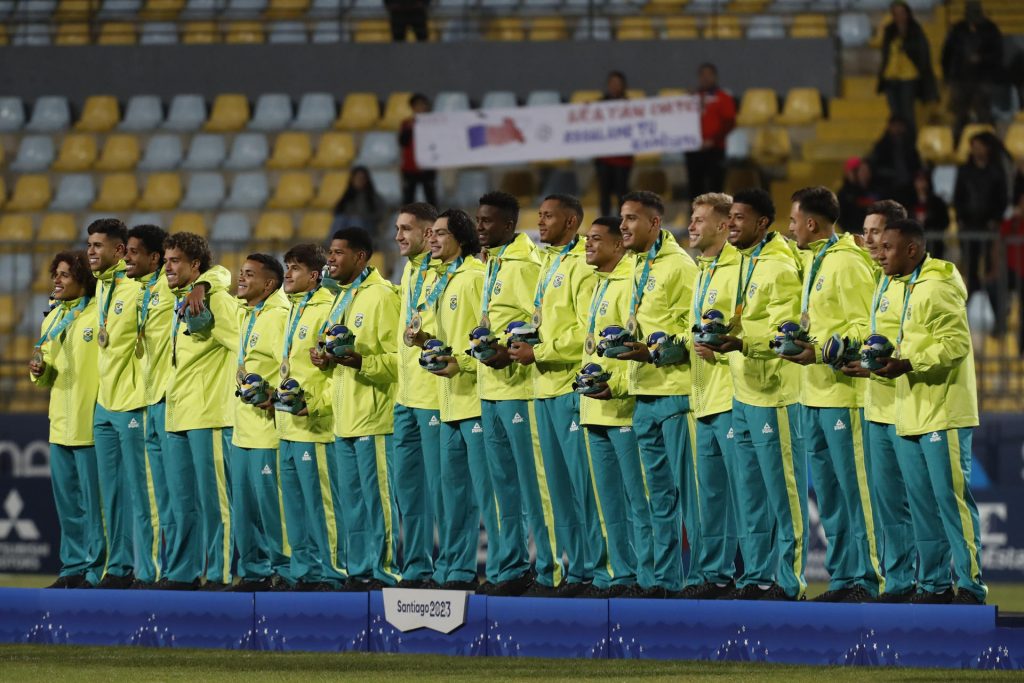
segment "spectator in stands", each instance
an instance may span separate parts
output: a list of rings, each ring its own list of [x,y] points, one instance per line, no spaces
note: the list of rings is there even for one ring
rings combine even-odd
[[[377,233],[386,208],[385,200],[377,193],[368,169],[362,166],[358,166],[352,169],[348,186],[334,208],[334,219],[331,232],[348,227],[362,227],[373,235]]]
[[[1003,56],[1002,35],[998,27],[984,16],[980,2],[968,1],[965,6],[965,18],[952,26],[948,34],[942,52],[941,59],[944,76],[950,87],[950,108],[954,116],[954,138],[958,141],[963,128],[973,118],[976,122],[993,123],[991,103],[992,86],[1002,78]]]
[[[611,197],[614,193],[616,200],[616,213],[622,197],[629,191],[629,180],[634,161],[632,156],[599,157],[595,161],[596,172],[598,184],[601,215],[612,215]],[[613,71],[608,74],[605,94],[602,100],[613,100],[626,99],[627,83],[625,75],[619,71]]]
[[[927,38],[906,2],[899,0],[891,5],[892,22],[884,29],[877,91],[886,95],[892,115],[900,117],[906,121],[912,138],[916,138],[915,100],[926,102],[938,100],[937,86],[931,64],[930,49]]]
[[[844,182],[838,194],[840,209],[839,225],[846,232],[854,234],[863,234],[863,226],[868,208],[882,197],[873,184],[871,168],[867,161],[854,157],[847,160],[844,167]]]
[[[943,258],[944,250],[944,238],[940,234],[945,232],[948,228],[950,223],[948,206],[945,201],[934,192],[929,171],[921,168],[916,174],[913,181],[913,192],[904,204],[910,217],[923,225],[926,233],[927,245],[928,252],[935,258]]]
[[[410,204],[416,201],[415,197],[417,185],[422,185],[426,202],[436,207],[436,170],[429,170],[421,169],[416,162],[414,142],[414,117],[409,117],[401,123],[399,134],[399,143],[401,151],[401,164],[403,203]],[[431,102],[424,94],[415,94],[410,97],[409,103],[414,115],[431,111]]]
[[[916,147],[916,140],[910,135],[907,121],[896,115],[890,117],[885,133],[875,145],[868,159],[876,187],[883,196],[904,202],[913,192],[912,185],[916,174],[922,167],[922,162]]]
[[[998,233],[998,227],[1007,206],[1007,175],[1001,156],[1005,151],[999,139],[989,131],[973,135],[970,142],[970,157],[958,170],[953,203],[956,211],[961,242],[961,262],[969,292],[977,290],[986,274],[982,272],[982,262],[989,248],[989,241]]]
[[[405,42],[407,30],[411,27],[418,42],[424,42],[428,40],[427,23],[429,0],[384,0],[384,4],[389,14],[393,42]]]
[[[1002,257],[1000,251],[1005,250],[1007,267],[1005,281],[1001,274],[1001,269],[991,278],[990,295],[996,317],[995,331],[998,336],[1007,332],[1011,294],[1015,289],[1018,309],[1018,324],[1017,335],[1018,353],[1024,358],[1024,192],[1017,191],[1012,216],[1003,222],[1000,229],[1001,240],[993,243],[991,258],[993,263],[997,263]]]
[[[703,143],[702,150],[686,153],[686,161],[690,196],[695,197],[708,193],[723,192],[725,174],[725,140],[728,133],[735,127],[736,115],[736,104],[734,98],[719,87],[717,67],[710,63],[703,63],[698,69],[698,95],[701,105],[701,124]]]

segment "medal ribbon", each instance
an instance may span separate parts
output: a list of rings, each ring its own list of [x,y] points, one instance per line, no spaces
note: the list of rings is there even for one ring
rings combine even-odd
[[[662,238],[661,235],[647,253],[642,271],[639,280],[634,280],[634,286],[631,296],[630,313],[630,317],[635,317],[637,309],[642,302],[644,294],[644,290],[649,279],[651,266],[662,244]]]
[[[443,293],[455,272],[464,263],[464,258],[460,256],[451,262],[445,272],[442,278],[435,283],[429,292],[425,303],[417,306],[417,311],[421,311],[427,308],[433,308],[440,297]]]
[[[806,284],[803,293],[801,309],[801,315],[807,315],[809,308],[810,293],[816,276],[825,256],[831,247],[838,241],[838,237],[833,233],[826,244],[819,253],[814,257]]]
[[[257,304],[249,314],[248,326],[241,343],[239,347],[238,363],[239,367],[244,365],[244,360],[250,337],[256,321],[266,302],[266,299]]]
[[[877,334],[876,319],[876,315],[880,305],[881,300],[887,289],[891,281],[890,276],[885,276],[880,284],[878,291],[875,294],[872,305],[870,322],[871,324],[871,334]]]
[[[176,365],[176,350],[178,334],[177,333],[181,322],[184,316],[183,311],[183,306],[185,303],[185,297],[191,292],[194,285],[190,285],[183,296],[176,296],[175,311],[172,326],[172,365]]]
[[[51,341],[62,333],[81,313],[91,300],[91,297],[83,296],[80,302],[73,308],[64,312],[63,314],[55,317],[35,345],[34,349],[38,349],[45,343]]]
[[[417,273],[414,287],[410,288],[406,311],[406,328],[410,325],[414,310],[418,310],[417,304],[423,287],[426,273],[429,268],[431,260],[430,254],[426,253]]]
[[[898,351],[904,335],[904,326],[910,297],[916,282],[920,274],[924,261],[916,268],[906,286],[904,298],[903,309],[901,313],[900,321],[895,346]]]
[[[482,302],[482,316],[486,317],[489,310],[489,305],[493,289],[496,283],[497,277],[500,270],[500,260],[505,251],[512,243],[510,242],[502,247],[494,257],[489,257],[487,265],[487,273]]]
[[[332,305],[332,310],[331,314],[321,327],[320,336],[329,328],[340,322],[346,310],[353,300],[357,290],[365,280],[369,277],[371,270],[367,266],[348,288],[338,292]]]
[[[560,251],[549,268],[545,276],[538,284],[534,301],[534,310],[539,310],[541,306],[547,288],[551,280],[567,254],[576,246],[580,238],[576,236]]]
[[[125,271],[122,270],[115,273],[108,289],[105,303],[99,308],[99,327],[104,330],[106,326],[106,320],[109,309],[118,280],[122,279],[125,275]]]
[[[694,304],[694,325],[701,319],[702,315],[705,298],[718,264],[721,254],[720,254],[710,263],[709,267],[701,271],[698,283],[699,294],[695,297]]]
[[[162,271],[159,268],[152,276],[146,285],[142,306],[141,310],[137,319],[137,331],[140,335],[144,328],[148,315],[148,307],[157,283]]]
[[[290,317],[287,332],[284,339],[283,355],[282,356],[283,362],[287,363],[289,357],[293,339],[298,323],[309,301],[319,287],[307,293],[298,304],[290,313]]]
[[[744,256],[741,254],[741,268],[736,297],[735,311],[734,318],[738,321],[744,309],[750,281],[761,252],[766,244],[772,237],[773,233],[769,231],[765,237],[750,255],[750,263],[747,269],[745,278],[743,277],[742,264]]]
[[[602,284],[599,290],[595,290],[595,295],[592,301],[590,309],[588,327],[588,336],[591,337],[594,335],[596,324],[596,319],[601,302],[611,281],[610,278],[606,278]]]

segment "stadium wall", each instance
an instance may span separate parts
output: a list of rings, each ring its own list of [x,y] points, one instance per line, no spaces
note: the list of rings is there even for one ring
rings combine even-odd
[[[718,64],[722,86],[736,93],[751,87],[767,87],[783,93],[794,87],[815,87],[829,98],[837,94],[838,47],[834,39],[813,39],[673,41],[479,42],[404,44],[202,45],[143,46],[84,46],[72,48],[0,47],[0,93],[29,98],[60,93],[79,105],[88,95],[109,94],[123,98],[136,94],[157,94],[165,98],[180,93],[195,93],[210,97],[227,92],[251,96],[278,91],[292,96],[319,91],[337,92],[368,91],[384,96],[391,92],[465,90],[474,100],[490,90],[511,90],[524,97],[531,90],[554,89],[566,94],[574,90],[604,87],[604,75],[613,68],[627,73],[631,87],[654,92],[663,86],[694,87],[696,66],[705,61]]]

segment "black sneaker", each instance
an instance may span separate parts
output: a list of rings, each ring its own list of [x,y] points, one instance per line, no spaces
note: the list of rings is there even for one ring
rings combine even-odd
[[[408,589],[438,589],[439,585],[431,579],[416,580],[404,579],[396,585],[397,588]]]
[[[668,593],[665,589],[658,586],[653,586],[645,588],[637,584],[632,584],[626,590],[617,597],[628,599],[661,599],[666,597]]]
[[[211,581],[207,581],[200,586],[199,590],[206,592],[222,592],[231,588],[231,584],[227,583]]]
[[[155,588],[155,583],[146,582],[137,579],[132,582],[128,589],[135,590],[151,590]]]
[[[565,598],[571,598],[578,597],[582,593],[593,586],[592,582],[576,582],[570,583],[564,581],[558,590],[556,597]]]
[[[937,593],[924,590],[920,590],[915,594],[911,600],[911,604],[949,604],[953,602],[955,595],[952,588],[948,588],[941,592]]]
[[[313,582],[299,581],[292,587],[292,591],[299,592],[328,592],[332,590],[332,586],[325,582],[319,581]]]
[[[97,587],[103,589],[129,589],[134,581],[134,577],[132,573],[130,573],[126,576],[117,576],[109,574],[105,575],[98,585]]]
[[[497,596],[518,596],[522,595],[534,585],[534,575],[532,571],[527,571],[518,577],[496,584],[488,595]]]
[[[721,598],[728,600],[763,600],[772,588],[762,588],[756,584],[749,584],[743,587],[736,587],[729,593]]]
[[[475,591],[477,595],[492,595],[495,588],[496,584],[489,581],[481,582]]]
[[[880,604],[899,604],[910,603],[916,594],[916,590],[912,588],[905,591],[896,593],[887,592],[883,593],[876,598],[874,602]]]
[[[199,583],[198,579],[191,582],[173,581],[163,577],[156,585],[156,589],[161,590],[190,591],[194,591],[199,589]]]
[[[85,574],[74,574],[72,575],[62,576],[45,588],[50,589],[75,589],[83,587],[83,584],[91,586],[87,580]]]
[[[612,588],[621,588],[619,594],[629,586],[623,585],[619,585],[603,589],[591,583],[574,597],[586,599],[606,599],[610,597]]]
[[[340,592],[366,592],[369,590],[368,586],[368,582],[357,578],[350,577],[340,588]]]
[[[247,593],[266,592],[270,591],[272,587],[272,581],[270,576],[262,579],[242,580],[237,584],[226,589],[228,592],[243,592]]]
[[[286,580],[282,579],[278,582],[272,582],[269,591],[272,592],[291,592],[293,589],[293,585],[288,583]]]
[[[549,586],[536,582],[534,582],[526,591],[522,593],[522,597],[547,598],[559,597],[559,591],[562,586]]]
[[[798,601],[797,596],[789,596],[779,584],[773,583],[770,588],[763,592],[761,596],[757,599],[768,601]],[[798,600],[806,600],[806,596],[801,596]]]
[[[632,588],[637,584],[614,584],[603,590],[604,593],[604,597],[609,599],[621,597],[627,593]]]
[[[964,605],[985,605],[985,599],[980,599],[971,592],[961,588],[957,591],[955,596],[951,602],[951,604]]]
[[[478,586],[478,582],[476,581],[466,580],[468,581],[450,581],[446,582],[440,586],[440,590],[465,591],[475,592]]]
[[[847,596],[853,589],[848,587],[849,588],[841,588],[827,591],[812,599],[813,602],[834,603],[843,602]]]
[[[845,597],[839,602],[848,603],[870,603],[875,601],[876,596],[863,587],[858,585],[851,588]]]
[[[713,582],[706,582],[702,584],[695,585],[684,588],[680,596],[682,599],[701,600],[709,600],[720,599],[732,593],[735,588],[735,584],[731,580],[728,583],[720,585]]]

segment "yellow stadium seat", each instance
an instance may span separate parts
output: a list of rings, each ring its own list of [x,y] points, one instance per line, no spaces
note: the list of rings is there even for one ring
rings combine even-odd
[[[0,332],[7,333],[11,332],[14,328],[17,322],[17,317],[15,307],[15,295],[2,294],[0,297]]]
[[[314,157],[310,162],[310,166],[314,168],[344,168],[350,166],[355,154],[355,144],[351,133],[343,132],[328,132],[321,136]]]
[[[824,14],[799,14],[794,17],[790,32],[791,38],[826,38],[829,34],[827,23]]]
[[[742,29],[738,17],[731,15],[719,14],[711,17],[704,31],[704,38],[709,39],[737,39],[742,38]]]
[[[75,239],[78,232],[74,216],[68,213],[47,213],[42,218],[37,238],[37,242],[69,242]]]
[[[814,162],[840,164],[855,156],[859,157],[869,152],[873,142],[865,140],[848,140],[808,140],[803,143],[802,152],[803,159]]]
[[[160,211],[173,209],[180,203],[182,196],[182,183],[178,174],[171,172],[153,173],[148,177],[144,191],[137,204],[138,209],[148,211]]]
[[[827,142],[843,142],[856,141],[868,144],[875,142],[884,132],[884,123],[869,121],[840,121],[822,120],[815,123],[815,140]]]
[[[868,120],[884,122],[890,114],[884,98],[868,99],[835,98],[829,101],[829,120]]]
[[[137,33],[135,24],[127,22],[107,22],[102,25],[97,43],[101,45],[134,45],[137,41]]]
[[[389,96],[386,102],[383,116],[376,127],[380,129],[391,130],[398,130],[402,122],[413,115],[409,100],[412,93],[408,92],[393,92]]]
[[[0,25],[0,46],[6,46],[10,43],[7,27],[6,25]]]
[[[138,198],[138,188],[135,176],[127,173],[118,173],[105,176],[101,185],[99,195],[92,205],[94,211],[125,211],[133,207]]]
[[[304,213],[295,238],[310,241],[317,243],[324,241],[328,238],[333,218],[331,212],[321,211]]]
[[[32,240],[34,231],[31,216],[26,214],[14,214],[6,213],[0,219],[0,241],[21,242],[28,242]]]
[[[309,134],[300,132],[283,132],[276,139],[271,157],[267,162],[267,167],[275,169],[287,169],[302,168],[308,164],[312,155],[312,148]]]
[[[626,94],[627,99],[641,99],[646,97],[646,92],[642,89],[635,88],[627,89]]]
[[[496,19],[490,22],[485,33],[485,39],[495,41],[523,41],[526,37],[526,32],[521,19],[513,17]]]
[[[522,205],[532,205],[534,197],[537,193],[537,183],[536,174],[531,170],[511,170],[505,172],[502,177],[499,189],[517,197]]]
[[[787,129],[779,127],[761,127],[756,130],[751,149],[751,155],[759,165],[773,165],[785,162],[791,153],[791,144]]]
[[[733,0],[725,9],[726,12],[736,14],[748,14],[763,11],[768,3],[768,0]]]
[[[76,23],[66,23],[58,25],[54,40],[54,43],[59,46],[77,46],[88,45],[90,42],[90,31],[88,23],[74,22]]]
[[[666,194],[670,189],[667,176],[663,168],[642,168],[637,171],[634,182],[632,184],[633,189],[649,191],[662,195]]]
[[[348,185],[349,175],[349,171],[341,171],[339,172],[331,172],[324,175],[317,190],[317,195],[310,204],[310,208],[321,209],[333,209],[341,197]]]
[[[297,17],[305,13],[309,6],[311,0],[270,0],[265,13],[268,18],[275,19],[290,18]]]
[[[601,90],[578,90],[573,92],[570,98],[570,103],[577,104],[595,102],[601,100],[604,95]]]
[[[35,243],[35,249],[41,256],[31,288],[31,292],[40,294],[52,292],[53,286],[52,277],[49,272],[50,261],[46,259],[52,258],[53,248],[53,243],[49,244],[37,239]],[[70,239],[74,239],[73,235]]]
[[[71,134],[65,137],[61,145],[58,157],[52,165],[52,170],[64,172],[73,172],[82,171],[90,168],[97,158],[97,147],[95,137],[88,134]]]
[[[57,19],[64,22],[78,20],[78,21],[87,20],[90,16],[91,12],[95,9],[95,3],[91,0],[59,0],[57,6],[53,12],[53,18]]]
[[[633,17],[626,17],[619,21],[616,39],[621,40],[652,40],[656,38],[655,30],[650,18],[642,16],[637,16]]]
[[[917,149],[923,163],[940,164],[950,163],[953,159],[953,138],[951,129],[947,126],[925,126],[919,130],[917,138]]]
[[[347,95],[344,101],[341,112],[334,125],[337,128],[345,130],[366,130],[374,127],[380,117],[380,106],[376,95],[372,93],[360,92],[355,92]]]
[[[50,201],[52,197],[52,191],[49,179],[44,175],[22,175],[17,178],[12,196],[5,207],[5,211],[38,211],[44,208]]]
[[[207,44],[218,43],[220,39],[218,28],[216,23],[211,21],[193,21],[185,23],[182,33],[182,42],[186,44]]]
[[[149,20],[160,19],[167,19],[175,17],[185,5],[185,0],[147,0],[139,13],[141,19]]]
[[[181,212],[174,215],[169,229],[170,233],[190,232],[201,236],[206,237],[208,233],[208,229],[204,218],[201,213],[189,212]]]
[[[665,88],[661,88],[658,92],[658,97],[673,97],[686,95],[689,92],[683,88],[677,88],[667,87]]]
[[[664,37],[668,39],[696,39],[699,37],[696,17],[692,15],[665,16],[665,26]]]
[[[243,94],[222,94],[217,96],[214,102],[210,116],[203,129],[213,132],[227,132],[238,131],[244,127],[250,117],[249,102]]]
[[[737,125],[742,126],[756,126],[766,124],[774,119],[778,111],[778,102],[776,94],[773,90],[765,88],[751,88],[744,92],[737,117]]]
[[[120,120],[119,106],[116,98],[112,96],[102,95],[88,97],[85,102],[81,116],[75,125],[76,130],[92,132],[105,132],[111,130]]]
[[[1018,122],[1014,122],[1009,126],[1006,136],[1004,140],[1004,144],[1013,157],[1018,161],[1024,160],[1024,123]]]
[[[566,40],[568,37],[568,30],[565,19],[559,16],[552,16],[548,17],[540,17],[535,19],[531,22],[527,38],[531,41],[551,41]]]
[[[264,42],[265,38],[262,22],[254,22],[239,21],[228,23],[225,36],[225,42],[229,44],[260,44]]]
[[[290,214],[280,211],[273,211],[261,214],[255,227],[252,237],[256,240],[265,240],[284,241],[292,239],[294,232],[294,226]]]
[[[273,195],[267,203],[268,208],[277,209],[296,209],[301,208],[308,204],[314,197],[314,188],[311,174],[300,172],[290,172],[282,175],[277,184]]]
[[[873,76],[848,76],[843,78],[843,95],[845,98],[858,99],[873,99],[877,97],[877,78]]]
[[[355,28],[353,36],[353,41],[357,43],[378,43],[391,42],[392,36],[389,22],[385,20],[364,20],[355,22]]]
[[[781,115],[777,118],[777,122],[783,125],[804,125],[812,123],[821,119],[823,114],[821,100],[821,95],[817,88],[793,88],[787,94]]]
[[[961,164],[966,162],[970,154],[970,142],[972,137],[983,132],[995,133],[993,126],[989,124],[973,123],[965,126],[961,134],[956,150],[956,161]]]
[[[116,134],[108,136],[98,159],[95,164],[95,170],[108,172],[127,171],[134,169],[140,157],[138,140],[134,135],[126,134]]]

